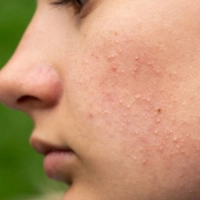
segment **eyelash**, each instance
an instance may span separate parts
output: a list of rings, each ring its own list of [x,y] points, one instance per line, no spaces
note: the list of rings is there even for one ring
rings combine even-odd
[[[75,7],[79,9],[80,11],[81,9],[82,8],[84,4],[80,2],[82,1],[80,0],[57,0],[57,1],[50,3],[53,5],[59,6],[62,5],[60,6],[65,5],[69,5],[70,4]]]

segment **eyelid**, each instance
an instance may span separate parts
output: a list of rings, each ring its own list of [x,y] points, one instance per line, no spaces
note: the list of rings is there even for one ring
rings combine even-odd
[[[90,7],[91,9],[91,4],[88,2],[91,2],[91,0],[82,0],[84,1],[83,5],[77,5],[79,4],[74,1],[76,0],[53,0],[53,2],[49,3],[53,6],[58,6],[58,7],[62,6],[60,7],[65,6],[72,6],[75,10],[75,15],[79,15],[81,19],[85,18],[88,14],[90,12],[86,10],[91,10]]]
[[[78,7],[83,7],[85,3],[81,3],[79,0],[80,3],[77,2],[77,0],[55,0],[57,1],[50,3],[53,5],[62,5],[71,4]]]
[[[85,4],[81,5],[83,4],[80,5],[77,1],[78,0],[53,0],[55,1],[51,3],[51,5],[56,6],[66,6],[73,7],[74,9],[75,14],[80,14],[82,9],[83,8]]]
[[[56,1],[49,3],[52,5],[59,5],[57,6],[62,5],[72,3],[72,0],[56,0]]]

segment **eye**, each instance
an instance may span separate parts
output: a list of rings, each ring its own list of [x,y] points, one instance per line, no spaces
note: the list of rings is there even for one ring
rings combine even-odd
[[[50,3],[53,5],[66,5],[70,4],[77,7],[77,8],[81,9],[83,7],[87,0],[57,0],[57,1]]]

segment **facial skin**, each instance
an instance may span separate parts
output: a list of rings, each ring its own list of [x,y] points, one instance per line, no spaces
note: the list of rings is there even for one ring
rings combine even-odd
[[[30,140],[32,146],[38,151],[44,154],[53,149],[56,155],[45,159],[48,176],[71,184],[64,197],[63,200],[181,200],[200,200],[200,92],[200,2],[196,0],[167,0],[144,1],[116,0],[89,0],[80,12],[73,6],[63,5],[55,8],[50,0],[38,0],[37,10],[14,55],[0,73],[0,100],[11,107],[26,112],[34,121],[35,127]],[[57,150],[70,150],[74,153],[63,152],[61,163]],[[55,164],[56,158],[60,163]]]

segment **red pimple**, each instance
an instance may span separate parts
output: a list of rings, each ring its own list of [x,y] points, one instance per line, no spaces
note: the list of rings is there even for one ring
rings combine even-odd
[[[116,66],[112,66],[112,71],[116,72],[117,71],[117,67]]]
[[[90,111],[89,115],[89,119],[90,117],[92,119],[94,116]]]

